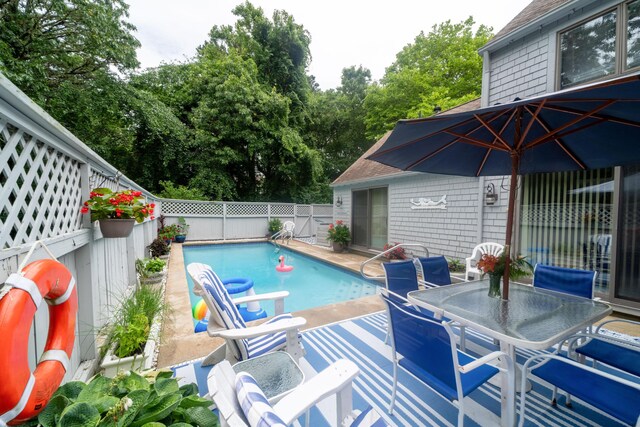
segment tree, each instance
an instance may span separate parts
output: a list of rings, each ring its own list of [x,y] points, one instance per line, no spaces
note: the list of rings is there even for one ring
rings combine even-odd
[[[236,7],[232,12],[239,18],[234,26],[214,26],[210,32],[210,40],[204,45],[210,44],[225,52],[233,49],[244,58],[251,58],[257,66],[259,82],[274,87],[277,92],[289,98],[291,114],[292,126],[300,126],[306,119],[306,104],[311,89],[306,71],[311,59],[309,47],[311,37],[302,25],[297,24],[291,15],[282,10],[275,10],[271,21],[265,16],[262,8],[257,8],[248,1]]]
[[[480,96],[482,72],[482,58],[476,53],[491,37],[491,28],[481,25],[474,33],[473,28],[475,21],[470,17],[459,24],[453,24],[449,21],[434,26],[429,34],[420,33],[412,44],[406,46],[396,57],[396,61],[387,69],[383,78],[379,84],[371,86],[365,100],[367,135],[373,138],[378,138],[388,130],[392,129],[397,120],[405,118],[413,118],[432,114],[435,105],[447,109]]]
[[[371,80],[371,73],[367,68],[353,66],[342,70],[341,86],[334,90],[313,93],[310,104],[310,115],[311,119],[305,131],[305,138],[311,146],[316,148],[322,153],[323,167],[326,177],[332,180],[337,177],[368,149],[373,141],[365,135],[365,110],[363,105],[367,89]]]
[[[207,46],[201,52],[197,75],[201,76],[194,89],[200,96],[193,118],[198,155],[195,161],[197,170],[190,184],[215,199],[242,200],[272,200],[291,201],[302,188],[317,181],[321,173],[320,163],[316,152],[305,145],[297,131],[289,126],[289,112],[290,100],[272,88],[260,82],[258,68],[252,59],[243,58],[234,48],[222,56],[214,46]]]
[[[99,74],[112,74],[112,68],[124,73],[137,67],[136,49],[140,45],[131,33],[136,28],[125,20],[128,16],[128,5],[122,0],[2,0],[0,6],[0,70],[34,100],[46,108],[49,101],[61,87],[76,87],[88,84]]]

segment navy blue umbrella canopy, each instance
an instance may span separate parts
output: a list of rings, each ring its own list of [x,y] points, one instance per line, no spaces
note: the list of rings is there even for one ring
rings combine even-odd
[[[585,86],[548,95],[456,114],[442,115],[421,119],[399,121],[383,146],[368,158],[403,170],[467,176],[509,175],[512,171],[512,154],[518,157],[517,174],[594,169],[640,162],[640,75],[636,74],[614,80]]]
[[[506,253],[510,250],[515,208],[515,193],[517,174],[523,174],[593,169],[631,164],[640,162],[640,73],[612,80],[583,86],[542,96],[455,114],[443,114],[427,118],[399,121],[386,141],[369,159],[403,170],[465,176],[483,176],[512,175],[507,216]],[[504,277],[503,298],[508,299],[509,256]]]

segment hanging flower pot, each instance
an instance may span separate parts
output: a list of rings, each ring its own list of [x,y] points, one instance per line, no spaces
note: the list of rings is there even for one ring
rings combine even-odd
[[[131,233],[135,224],[136,220],[134,219],[100,219],[99,222],[101,232],[104,238],[124,238],[128,237]]]
[[[146,217],[150,217],[154,219],[153,215],[155,204],[146,202],[140,191],[128,190],[115,192],[108,188],[99,188],[91,191],[89,200],[85,201],[81,209],[81,214],[91,214],[91,221],[99,221],[101,231],[104,238],[120,238],[129,236],[134,226],[135,222],[142,223]]]

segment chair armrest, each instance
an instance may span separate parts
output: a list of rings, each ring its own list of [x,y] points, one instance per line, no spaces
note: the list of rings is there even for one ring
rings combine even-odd
[[[257,294],[248,296],[244,296],[232,299],[233,303],[237,305],[246,303],[250,302],[259,301],[272,300],[283,299],[289,296],[289,291],[278,291],[276,292],[267,293],[261,294]]]
[[[299,329],[306,324],[306,319],[301,317],[295,317],[290,319],[282,320],[272,323],[264,323],[257,326],[242,328],[244,329],[239,329],[223,330],[216,333],[216,336],[226,339],[235,340],[246,339],[273,333],[295,329]]]
[[[344,390],[351,393],[351,384],[353,380],[359,373],[359,369],[354,362],[344,359],[335,362],[299,387],[292,393],[286,396],[274,405],[274,410],[279,417],[281,417],[285,424],[289,425],[310,408],[327,397],[331,395],[339,393]],[[344,408],[347,414],[351,412],[351,408]],[[340,397],[337,398],[340,406]],[[348,396],[349,404],[351,396]]]
[[[577,348],[581,347],[593,339],[610,343],[622,347],[628,348],[633,350],[640,351],[640,344],[622,339],[598,333],[593,333],[583,332],[581,333],[577,333],[566,339],[568,352],[573,353]],[[582,338],[586,341],[581,341]]]
[[[505,360],[507,367],[508,371],[514,372],[514,363],[512,358],[507,353],[500,351],[495,351],[484,356],[466,364],[459,367],[459,370],[464,373],[468,373],[481,366],[486,364],[490,361],[497,359],[501,357]]]
[[[600,329],[605,325],[613,323],[626,323],[634,325],[640,325],[640,322],[638,321],[631,320],[627,319],[613,319],[601,323],[597,326],[594,332],[599,334]]]

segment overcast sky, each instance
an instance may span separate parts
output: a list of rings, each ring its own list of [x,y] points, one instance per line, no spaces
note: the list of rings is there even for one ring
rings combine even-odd
[[[358,0],[253,0],[252,4],[261,7],[270,19],[274,9],[284,9],[310,33],[312,61],[309,70],[323,90],[339,86],[342,68],[361,65],[371,70],[373,79],[378,81],[383,75],[386,67],[393,62],[397,53],[406,45],[412,42],[421,31],[428,33],[433,25],[449,20],[456,23],[472,15],[477,23],[492,26],[495,34],[528,4],[531,0],[455,0],[451,1],[421,0],[368,1]],[[215,25],[233,24],[237,18],[230,12],[241,0],[130,0],[130,20],[137,28],[137,37],[143,46],[138,50],[138,57],[143,68],[157,66],[162,62],[183,61],[194,56],[197,47],[207,39],[209,30]]]

